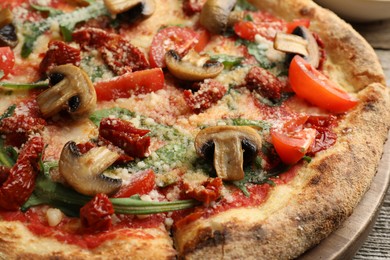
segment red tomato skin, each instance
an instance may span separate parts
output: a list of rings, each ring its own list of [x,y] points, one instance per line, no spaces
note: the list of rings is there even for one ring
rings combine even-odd
[[[115,99],[120,98],[127,98],[134,94],[143,94],[153,92],[162,89],[164,86],[164,74],[162,70],[158,68],[153,69],[149,69],[125,74],[114,78],[107,81],[103,81],[95,83],[95,88],[97,96],[98,101],[106,101]]]
[[[210,40],[211,36],[209,32],[205,29],[201,29],[197,31],[198,35],[197,38],[197,42],[194,46],[194,50],[199,53],[199,52],[203,51],[203,50],[206,46]]]
[[[155,186],[155,174],[153,170],[149,169],[143,172],[135,173],[134,180],[131,181],[130,184],[122,186],[119,191],[115,194],[112,196],[115,198],[124,198],[132,196],[136,194],[140,195],[149,193]]]
[[[291,62],[289,70],[289,79],[291,87],[298,97],[300,97],[312,104],[335,113],[341,113],[349,110],[358,104],[358,100],[350,95],[344,90],[337,86],[307,62],[300,56],[296,55]]]
[[[316,129],[307,128],[298,132],[289,134],[281,131],[276,130],[272,130],[271,133],[272,142],[274,146],[277,153],[283,162],[289,165],[292,165],[298,162],[306,153],[314,141],[316,136]]]
[[[184,53],[189,49],[193,47],[198,41],[198,34],[193,30],[188,28],[178,27],[173,26],[162,29],[154,36],[152,42],[149,52],[149,60],[151,68],[155,68],[157,67],[162,68],[166,67],[165,60],[165,54],[168,50],[173,49],[180,54]]]
[[[303,18],[301,19],[295,19],[292,21],[287,23],[286,26],[287,28],[286,33],[290,35],[297,26],[303,26],[307,28],[311,27],[310,26],[310,19],[307,19]]]
[[[11,73],[13,68],[15,64],[15,57],[13,52],[11,48],[9,47],[0,47],[0,70],[4,73],[3,77],[0,77],[0,79],[4,78],[5,77],[10,73]]]
[[[111,215],[114,214],[114,210],[113,206],[111,202],[105,194],[97,194],[93,199],[83,206],[80,210],[80,219],[83,226],[84,231],[88,233],[97,233],[109,230],[112,225]]]

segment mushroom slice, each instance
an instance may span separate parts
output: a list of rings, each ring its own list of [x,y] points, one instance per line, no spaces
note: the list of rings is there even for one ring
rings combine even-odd
[[[103,171],[115,162],[120,156],[118,153],[112,151],[105,147],[97,147],[93,148],[86,153],[82,155],[75,142],[69,141],[63,148],[60,156],[59,165],[59,171],[69,185],[77,191],[85,195],[93,196],[99,193],[111,194],[117,191],[122,186],[122,179],[109,177],[103,174]]]
[[[44,117],[51,117],[64,109],[68,111],[71,115],[76,117],[87,116],[92,112],[96,105],[97,98],[95,89],[87,74],[82,69],[70,64],[66,64],[55,67],[49,71],[49,85],[54,85],[42,93],[37,98],[37,102],[41,112]]]
[[[181,59],[177,52],[173,50],[169,50],[165,55],[165,60],[168,70],[176,77],[180,79],[192,81],[198,81],[209,78],[213,78],[217,76],[224,69],[224,65],[220,62],[216,61],[212,61],[208,55],[199,55],[195,50],[190,50],[187,55],[182,58]]]
[[[233,181],[244,179],[243,165],[253,160],[257,155],[261,147],[261,138],[257,131],[248,126],[216,126],[203,129],[198,134],[195,139],[195,147],[197,154],[207,159],[213,156],[214,167],[218,176],[224,180]]]
[[[9,8],[5,8],[0,10],[0,47],[3,47],[8,46],[12,48],[13,48],[17,45],[18,41],[15,26],[12,24],[13,20],[13,15]]]
[[[141,7],[140,10],[141,14],[145,16],[150,16],[154,13],[155,9],[155,4],[154,0],[104,0],[104,3],[110,13],[115,14],[123,13],[132,9],[137,9],[137,7]]]
[[[316,68],[318,68],[320,60],[320,52],[319,47],[316,40],[310,31],[306,27],[302,26],[297,26],[293,31],[291,35],[280,33],[277,34],[274,43],[274,49],[289,53],[287,56],[287,60],[290,62],[295,54],[298,54],[302,56],[312,65]]]
[[[231,23],[234,18],[229,18],[232,10],[236,4],[236,0],[208,0],[204,5],[200,14],[200,24],[213,33],[218,34],[225,30],[229,22]],[[232,16],[236,17],[237,13]]]
[[[291,53],[295,53],[304,56],[308,56],[308,52],[307,48],[308,42],[303,38],[299,36],[290,34],[283,33],[279,32],[278,34],[277,32],[274,42],[274,48],[277,50],[284,52]]]

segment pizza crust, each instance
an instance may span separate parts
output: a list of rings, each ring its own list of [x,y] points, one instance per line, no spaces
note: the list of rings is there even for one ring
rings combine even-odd
[[[175,233],[175,242],[180,255],[187,259],[202,259],[212,255],[216,258],[230,259],[244,257],[248,259],[289,259],[297,257],[318,243],[339,227],[344,220],[352,214],[353,210],[368,189],[374,176],[383,151],[383,145],[386,140],[390,121],[390,103],[389,90],[385,85],[384,73],[374,51],[364,39],[349,25],[332,13],[318,6],[311,1],[301,0],[293,1],[267,1],[252,1],[262,10],[270,10],[273,14],[288,20],[305,17],[312,19],[311,29],[318,34],[325,43],[328,60],[325,65],[325,71],[331,79],[350,91],[356,93],[361,101],[358,107],[347,114],[338,127],[338,142],[326,151],[318,153],[311,163],[302,168],[297,176],[286,187],[280,186],[274,188],[266,202],[258,208],[246,209],[233,209],[205,219],[200,219]]]
[[[173,259],[177,253],[172,246],[172,240],[164,227],[159,228],[139,229],[127,229],[124,234],[118,233],[117,239],[108,240],[95,249],[88,250],[72,244],[62,243],[55,239],[41,236],[37,236],[32,233],[20,222],[0,222],[0,259],[96,259],[125,259],[131,256],[131,259]]]

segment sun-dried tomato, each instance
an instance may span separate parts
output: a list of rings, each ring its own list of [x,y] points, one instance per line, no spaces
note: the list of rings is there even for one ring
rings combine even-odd
[[[227,90],[223,85],[223,84],[218,81],[210,79],[208,79],[200,83],[196,83],[196,86],[193,86],[193,89],[200,89],[194,93],[190,90],[184,90],[184,97],[187,104],[191,109],[194,113],[199,113],[209,108],[216,103],[223,97]]]
[[[26,142],[21,151],[15,165],[11,168],[7,178],[2,184],[0,188],[0,208],[8,210],[17,210],[30,196],[34,189],[36,177],[38,173],[38,162],[44,148],[43,138],[36,136]]]
[[[182,5],[182,9],[185,14],[189,16],[191,16],[195,14],[195,13],[199,13],[202,9],[203,5],[205,4],[206,0],[184,0]]]
[[[150,131],[136,128],[129,122],[121,119],[115,118],[105,118],[101,120],[99,130],[99,138],[103,139],[108,141],[114,145],[120,148],[128,155],[132,157],[143,158],[148,149],[150,145],[150,137],[145,135]]]
[[[54,40],[49,43],[47,51],[39,66],[39,71],[42,76],[46,75],[46,72],[55,66],[66,64],[70,63],[76,66],[80,65],[81,58],[81,54],[80,50],[69,45],[62,41]]]
[[[217,177],[218,178],[210,178],[196,187],[192,187],[189,183],[184,183],[183,187],[185,191],[185,192],[188,196],[197,200],[203,202],[207,205],[209,205],[212,201],[216,201],[221,195],[221,193],[223,185],[222,179]]]
[[[102,56],[105,62],[110,68],[114,72],[118,75],[121,75],[126,73],[145,69],[149,68],[149,64],[144,54],[136,47],[132,45],[129,41],[114,33],[108,33],[103,30],[95,28],[88,28],[84,29],[81,29],[73,33],[73,40],[80,44],[84,50],[88,47],[96,48]]]
[[[95,233],[109,230],[112,225],[111,215],[114,214],[114,210],[113,206],[111,202],[105,194],[97,194],[93,199],[83,206],[80,210],[80,219],[83,226],[84,231],[90,233]]]
[[[10,168],[6,166],[1,165],[0,168],[0,185],[2,185],[8,178],[10,172]]]
[[[245,80],[245,84],[248,89],[257,92],[266,98],[279,99],[281,95],[281,91],[284,87],[284,83],[275,76],[270,72],[260,67],[252,67],[246,76]]]

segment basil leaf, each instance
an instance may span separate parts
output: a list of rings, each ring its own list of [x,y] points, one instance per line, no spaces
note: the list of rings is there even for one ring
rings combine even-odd
[[[257,8],[248,2],[249,1],[243,0],[238,0],[236,3],[234,10],[237,11],[257,11]]]
[[[212,60],[218,61],[222,63],[224,65],[224,69],[229,70],[233,69],[233,68],[241,65],[241,63],[244,59],[244,57],[235,56],[223,54],[218,54],[220,55],[213,55],[209,58]]]
[[[43,6],[38,5],[30,3],[30,6],[34,9],[41,12],[47,12],[49,13],[49,17],[56,16],[64,13],[62,11],[51,7]]]
[[[6,110],[0,117],[0,123],[4,118],[11,117],[13,115],[16,108],[16,107],[15,103],[14,105],[9,106]]]

